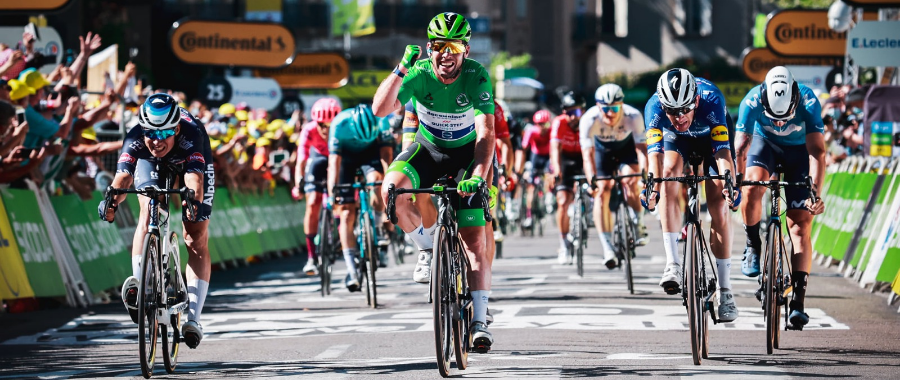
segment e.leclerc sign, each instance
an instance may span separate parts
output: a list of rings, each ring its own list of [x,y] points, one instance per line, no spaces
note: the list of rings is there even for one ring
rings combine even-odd
[[[176,56],[184,62],[194,64],[274,68],[279,68],[291,63],[296,47],[294,38],[289,30],[280,24],[253,22],[226,22],[189,20],[174,23],[170,35],[171,46]]]
[[[850,30],[847,43],[847,52],[859,66],[900,66],[900,21],[862,21]]]

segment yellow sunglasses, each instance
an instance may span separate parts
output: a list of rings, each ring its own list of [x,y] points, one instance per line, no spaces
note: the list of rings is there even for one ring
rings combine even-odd
[[[434,52],[443,53],[457,54],[465,52],[466,44],[460,41],[444,41],[436,40],[431,42],[431,48]]]

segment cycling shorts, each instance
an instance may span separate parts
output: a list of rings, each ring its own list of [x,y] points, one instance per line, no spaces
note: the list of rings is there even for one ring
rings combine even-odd
[[[620,165],[635,165],[639,163],[637,153],[635,147],[633,135],[629,135],[621,144],[617,144],[617,147],[613,148],[600,143],[596,138],[594,142],[594,159],[597,177],[602,177],[611,176],[619,169]]]
[[[417,134],[415,141],[397,156],[387,172],[400,172],[410,179],[414,188],[427,188],[431,186],[440,178],[446,175],[450,176],[457,181],[468,179],[475,164],[474,154],[475,150],[475,141],[456,148],[440,148],[424,139],[421,134]],[[458,203],[457,212],[458,227],[483,227],[486,223],[483,213],[483,204],[481,198],[473,195],[462,199],[454,194],[453,200]]]
[[[135,167],[134,176],[135,189],[140,189],[151,186],[155,186],[161,189],[165,187],[164,179],[171,174],[177,179],[183,179],[183,173],[170,173],[169,168],[165,166],[160,166],[160,170],[156,171],[156,163],[144,160],[138,160]],[[202,178],[204,190],[203,199],[197,213],[197,222],[209,220],[211,215],[214,195],[215,191],[215,176],[211,157],[207,159],[207,170],[203,172]],[[189,222],[186,207],[182,207],[182,221]],[[183,185],[184,181],[180,181],[176,180],[176,184],[173,184],[173,188],[179,183]]]
[[[304,176],[304,192],[308,193],[312,192],[327,193],[326,185],[327,179],[328,157],[317,152],[311,149],[310,154],[307,160]]]
[[[782,172],[784,181],[791,182],[804,182],[809,174],[809,155],[805,144],[797,145],[781,145],[755,134],[748,154],[747,167],[760,167],[766,170],[769,175],[773,174],[779,168]],[[806,209],[805,201],[809,198],[809,189],[805,187],[784,187],[784,193],[788,209]]]
[[[380,147],[375,145],[359,153],[349,153],[341,155],[340,171],[337,184],[344,185],[353,184],[356,179],[357,168],[365,177],[373,172],[384,173],[380,157]],[[334,204],[352,204],[357,203],[356,189],[348,188],[336,189],[334,193]]]
[[[575,176],[584,175],[583,164],[583,159],[581,155],[569,155],[561,154],[560,159],[560,175],[561,181],[557,181],[555,191],[572,191],[574,188]]]

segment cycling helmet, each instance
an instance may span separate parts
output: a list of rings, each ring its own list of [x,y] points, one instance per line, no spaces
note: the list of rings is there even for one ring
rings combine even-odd
[[[563,109],[573,107],[585,107],[585,101],[583,97],[579,94],[573,91],[569,91],[564,94],[561,99],[561,106]]]
[[[316,101],[313,105],[310,113],[313,121],[324,123],[330,123],[341,110],[340,106],[336,100],[332,98],[323,98]]]
[[[138,117],[139,124],[143,129],[158,130],[174,129],[179,123],[181,116],[180,108],[176,100],[170,95],[163,93],[152,94],[141,106]]]
[[[657,95],[662,106],[666,108],[675,109],[683,108],[694,102],[697,86],[695,78],[687,69],[676,68],[667,71],[660,77],[657,86]]]
[[[543,124],[551,121],[551,115],[549,111],[545,110],[539,110],[533,114],[533,122],[536,124]]]
[[[596,90],[595,95],[595,99],[598,104],[608,105],[623,101],[624,97],[623,90],[618,84],[609,83],[601,86]]]
[[[468,43],[471,36],[471,29],[469,24],[463,16],[452,12],[445,12],[435,16],[429,23],[427,30],[428,40],[438,39],[461,40]]]
[[[352,113],[351,118],[354,122],[355,134],[358,138],[364,141],[373,141],[377,136],[377,120],[370,107],[364,104],[360,104],[352,109]]]
[[[800,101],[800,92],[798,83],[794,80],[790,71],[783,66],[776,66],[769,71],[766,76],[765,81],[760,87],[760,92],[761,102],[763,106],[764,115],[776,121],[785,121],[793,118]]]

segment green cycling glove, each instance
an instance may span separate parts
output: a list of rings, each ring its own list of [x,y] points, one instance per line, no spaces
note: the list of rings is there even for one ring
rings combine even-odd
[[[400,65],[408,70],[414,65],[416,61],[419,57],[421,53],[421,48],[417,45],[407,45]]]
[[[457,189],[465,193],[474,193],[478,191],[479,187],[485,181],[481,177],[473,176],[470,178],[462,181],[458,183]]]

